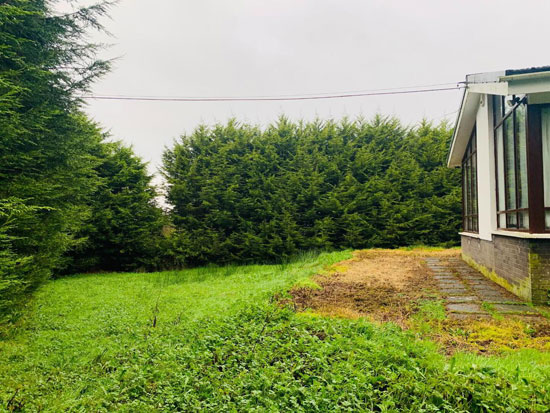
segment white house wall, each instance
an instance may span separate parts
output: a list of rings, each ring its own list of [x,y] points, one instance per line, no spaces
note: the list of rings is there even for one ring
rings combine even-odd
[[[481,96],[476,119],[477,135],[477,163],[478,185],[478,205],[479,227],[479,238],[490,241],[492,240],[492,233],[496,228],[496,191],[494,161],[494,146],[492,122],[492,99],[488,99],[488,95],[479,95]]]

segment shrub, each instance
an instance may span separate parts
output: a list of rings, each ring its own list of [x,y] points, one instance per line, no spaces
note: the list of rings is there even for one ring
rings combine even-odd
[[[190,136],[183,136],[173,147],[165,152],[163,169],[167,182],[168,201],[173,205],[172,217],[176,230],[174,237],[174,250],[186,263],[271,261],[294,255],[298,250],[339,248],[392,247],[414,244],[457,244],[460,224],[460,173],[446,168],[445,162],[451,131],[445,123],[438,126],[425,122],[414,128],[405,128],[398,120],[377,116],[372,121],[292,123],[284,118],[264,131],[259,128],[233,121],[212,128],[200,127]]]

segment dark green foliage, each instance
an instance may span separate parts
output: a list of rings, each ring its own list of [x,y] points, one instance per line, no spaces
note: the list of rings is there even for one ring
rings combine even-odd
[[[284,119],[265,130],[232,122],[209,129],[200,127],[190,136],[185,136],[164,154],[164,171],[168,186],[168,200],[173,206],[173,220],[177,230],[173,237],[174,253],[188,263],[277,260],[305,249],[392,247],[415,244],[456,244],[460,222],[460,172],[444,167],[451,131],[446,124],[435,126],[425,121],[415,128],[405,128],[396,120],[377,116],[372,121],[292,123]]]
[[[91,218],[79,234],[85,241],[77,247],[72,255],[73,261],[67,271],[72,272],[88,271],[93,269],[108,270],[133,270],[143,268],[152,268],[161,266],[160,244],[162,240],[161,234],[164,220],[161,210],[155,204],[156,193],[151,184],[151,177],[147,172],[147,165],[133,153],[132,149],[125,147],[118,143],[104,144],[101,164],[97,167],[97,175],[101,183],[91,199]]]
[[[24,292],[31,290],[50,276],[53,271],[67,264],[63,254],[79,241],[74,236],[89,215],[88,200],[98,184],[95,169],[100,161],[97,157],[102,138],[97,128],[79,110],[79,103],[76,94],[86,90],[90,83],[108,69],[108,63],[94,59],[96,47],[83,41],[84,31],[90,26],[100,28],[97,20],[106,10],[106,4],[90,7],[66,16],[53,15],[49,2],[38,0],[11,0],[0,3],[0,246],[0,255],[4,261],[0,270],[2,290],[0,310],[13,305]]]
[[[14,225],[23,217],[30,217],[36,213],[38,208],[25,205],[25,203],[16,198],[0,199],[0,298],[0,315],[6,314],[9,310],[14,308],[19,299],[23,296],[31,283],[35,283],[41,280],[36,276],[40,274],[37,268],[33,268],[33,261],[32,257],[28,257],[17,254],[14,250],[14,242],[18,241],[15,236],[9,235]]]

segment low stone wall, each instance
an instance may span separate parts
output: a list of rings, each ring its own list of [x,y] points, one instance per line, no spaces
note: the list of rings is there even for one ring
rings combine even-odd
[[[493,235],[492,241],[488,241],[463,235],[461,240],[463,257],[467,262],[486,276],[520,297],[537,304],[547,304],[550,299],[550,240],[517,238],[498,235]]]

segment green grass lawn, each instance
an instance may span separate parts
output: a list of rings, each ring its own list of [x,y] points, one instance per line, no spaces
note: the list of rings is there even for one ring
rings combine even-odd
[[[349,251],[317,255],[306,255],[288,264],[215,267],[147,274],[107,274],[81,275],[52,281],[39,290],[17,325],[5,329],[0,340],[0,411],[124,411],[128,412],[173,411],[546,411],[550,403],[550,356],[534,351],[515,352],[503,357],[488,357],[460,354],[448,360],[433,344],[391,325],[377,327],[363,320],[328,319],[312,315],[298,314],[270,302],[275,293],[282,292],[334,263],[350,257]]]

